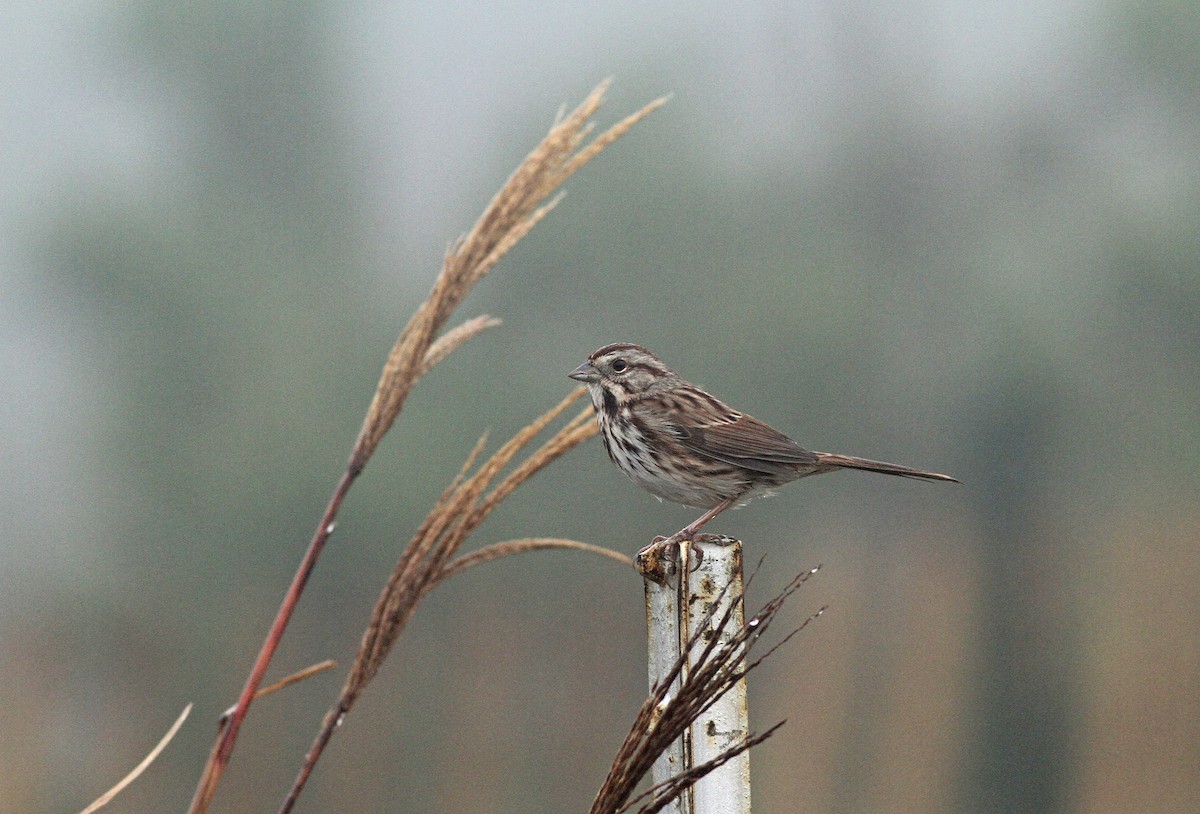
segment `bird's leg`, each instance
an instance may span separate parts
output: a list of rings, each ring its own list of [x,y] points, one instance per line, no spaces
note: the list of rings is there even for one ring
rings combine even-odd
[[[702,515],[690,524],[669,538],[665,538],[664,543],[671,544],[686,541],[693,541],[697,532],[705,525],[723,511],[736,503],[736,498],[730,498],[722,501]]]
[[[738,498],[734,497],[722,501],[712,508],[708,510],[693,522],[670,537],[655,537],[651,544],[638,553],[638,561],[647,561],[657,559],[654,555],[658,552],[669,552],[671,548],[685,542],[694,543],[698,531],[706,524],[726,509],[736,504]],[[703,555],[698,547],[691,545],[697,566],[701,560]]]

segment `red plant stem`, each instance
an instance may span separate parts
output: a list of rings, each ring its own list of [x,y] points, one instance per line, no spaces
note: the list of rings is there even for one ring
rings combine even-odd
[[[254,696],[262,682],[268,667],[325,543],[333,530],[334,520],[353,481],[362,470],[361,465],[352,465],[342,477],[331,497],[307,550],[288,589],[226,726],[221,729],[189,808],[189,814],[202,814],[206,811],[220,779],[230,759],[237,736]]]

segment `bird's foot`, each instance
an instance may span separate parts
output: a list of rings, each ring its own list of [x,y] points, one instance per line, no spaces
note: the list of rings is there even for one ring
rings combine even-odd
[[[678,569],[678,534],[670,538],[659,536],[655,537],[650,544],[639,551],[635,558],[635,567],[645,578],[653,580],[658,584],[665,586]]]
[[[685,529],[669,537],[656,536],[649,545],[639,551],[635,559],[635,567],[643,576],[653,579],[660,584],[665,585],[667,579],[676,573],[680,559],[679,546],[685,542],[689,545],[690,572],[699,568],[705,556],[699,544],[703,543],[728,545],[737,541],[725,535],[706,534],[686,534],[689,530]]]

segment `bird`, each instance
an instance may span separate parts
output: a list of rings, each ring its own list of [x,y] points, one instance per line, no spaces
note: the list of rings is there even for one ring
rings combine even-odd
[[[585,384],[595,411],[603,443],[612,462],[636,484],[661,499],[705,511],[698,518],[670,537],[657,537],[652,545],[676,545],[685,541],[694,542],[700,529],[723,511],[799,478],[846,469],[867,471],[920,480],[961,483],[949,475],[859,457],[806,450],[781,431],[725,403],[680,376],[646,348],[631,343],[613,343],[598,349],[567,376]]]

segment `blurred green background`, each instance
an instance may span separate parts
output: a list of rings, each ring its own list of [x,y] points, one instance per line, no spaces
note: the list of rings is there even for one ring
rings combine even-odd
[[[576,104],[599,79],[615,75],[602,126],[667,92],[673,100],[569,183],[567,200],[477,290],[454,321],[486,311],[506,321],[452,357],[422,384],[354,491],[271,672],[276,676],[329,656],[348,665],[375,597],[399,550],[483,430],[498,442],[569,390],[565,374],[601,343],[637,340],[699,384],[817,449],[875,457],[959,475],[961,488],[853,474],[806,480],[717,522],[765,561],[750,598],[761,603],[801,569],[825,564],[788,610],[796,621],[824,603],[831,611],[752,678],[754,728],[790,722],[752,757],[758,812],[1183,812],[1200,808],[1200,214],[1200,5],[1174,2],[994,3],[485,4],[13,3],[1,14],[0,338],[0,508],[7,519],[0,564],[0,810],[76,811],[134,766],[188,700],[198,707],[167,753],[107,811],[183,811],[223,710],[232,702],[354,439],[388,347],[431,283],[447,243],[464,231],[564,103]],[[609,561],[557,552],[508,560],[466,573],[432,595],[318,768],[301,811],[585,811],[645,692],[640,580]],[[635,489],[591,441],[522,489],[477,534],[476,545],[526,535],[566,536],[631,552],[695,516]],[[255,705],[214,811],[275,811],[341,678],[340,669]]]

